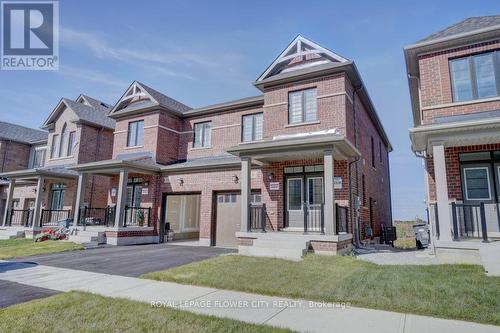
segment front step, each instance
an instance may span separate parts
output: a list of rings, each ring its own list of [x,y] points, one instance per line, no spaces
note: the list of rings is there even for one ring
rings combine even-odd
[[[106,243],[106,237],[104,231],[81,230],[74,228],[76,229],[71,229],[69,239],[70,241],[81,244],[93,244],[97,245]]]
[[[492,242],[483,244],[479,249],[480,258],[484,268],[488,276],[500,276],[500,258],[498,255],[500,252],[500,241],[494,241]]]
[[[307,251],[307,249],[298,247],[292,248],[266,247],[252,245],[254,246],[239,246],[238,250],[240,255],[248,256],[265,257],[276,258],[295,261],[301,261],[302,257]]]
[[[20,238],[25,238],[25,232],[24,230],[14,229],[13,230],[7,229],[0,229],[0,240],[4,240]]]

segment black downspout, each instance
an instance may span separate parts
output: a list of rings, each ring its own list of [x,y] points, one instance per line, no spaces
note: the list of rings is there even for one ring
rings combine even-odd
[[[390,222],[390,226],[393,226],[392,204],[392,199],[391,180],[390,170],[389,155],[389,150],[388,148],[386,152],[387,158],[387,167],[388,175],[387,173],[389,192],[389,206]]]
[[[353,226],[355,227],[354,234],[354,244],[356,247],[360,247],[360,230],[359,211],[360,207],[359,202],[359,158],[355,160],[355,170],[356,196],[358,200],[356,204],[358,207],[353,209],[354,213],[354,222]],[[354,146],[358,149],[358,131],[356,117],[356,108],[355,106],[356,102],[355,98],[357,92],[364,88],[361,85],[354,89],[352,96],[352,103],[354,135]],[[354,198],[351,198],[351,203],[352,201],[353,207],[355,202]]]

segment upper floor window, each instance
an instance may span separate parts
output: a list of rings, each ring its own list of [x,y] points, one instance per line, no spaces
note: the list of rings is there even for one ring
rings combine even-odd
[[[72,156],[75,144],[75,140],[76,132],[74,131],[69,132],[68,141],[67,147],[66,156]]]
[[[44,166],[45,160],[46,148],[44,147],[42,148],[35,148],[33,152],[33,154],[31,168],[39,168]]]
[[[453,100],[456,102],[500,96],[500,52],[496,51],[452,60],[450,60],[450,68],[453,93]]]
[[[59,144],[59,136],[58,134],[54,134],[52,137],[51,149],[50,156],[51,159],[57,157],[58,155],[57,148],[58,150]]]
[[[127,147],[132,147],[139,146],[143,145],[144,135],[144,122],[145,121],[141,120],[140,121],[136,121],[128,123],[128,134]]]
[[[67,142],[68,136],[67,127],[65,123],[61,132],[61,136],[59,149],[58,154],[59,157],[63,157],[66,152],[66,151],[64,148],[65,143]]]
[[[263,136],[263,116],[262,112],[257,114],[247,115],[243,116],[242,125],[242,141],[247,142],[261,140]]]
[[[202,123],[198,123],[194,125],[194,141],[193,146],[194,148],[209,147],[211,144],[211,129],[212,127],[211,122],[204,122]]]
[[[314,121],[317,120],[317,89],[315,88],[303,90],[289,93],[289,123],[292,124]]]

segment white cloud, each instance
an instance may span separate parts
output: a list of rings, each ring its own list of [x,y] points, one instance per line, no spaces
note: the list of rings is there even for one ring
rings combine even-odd
[[[64,66],[60,66],[60,71],[57,72],[58,74],[69,77],[93,83],[97,83],[118,88],[120,89],[124,89],[130,84],[115,77],[108,75],[104,73],[86,69]]]

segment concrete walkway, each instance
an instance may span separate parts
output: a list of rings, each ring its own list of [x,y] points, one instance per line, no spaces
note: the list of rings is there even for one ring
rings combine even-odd
[[[321,303],[266,296],[165,282],[160,282],[136,278],[83,271],[18,262],[0,261],[0,280],[12,281],[32,286],[66,292],[73,290],[90,292],[104,296],[126,298],[160,306],[174,307],[196,313],[229,318],[251,323],[259,323],[287,328],[298,331],[317,332],[364,332],[368,330],[372,333],[422,333],[456,333],[469,332],[482,333],[493,332],[500,333],[500,327],[453,320],[448,320],[376,310],[351,307],[332,303]]]

